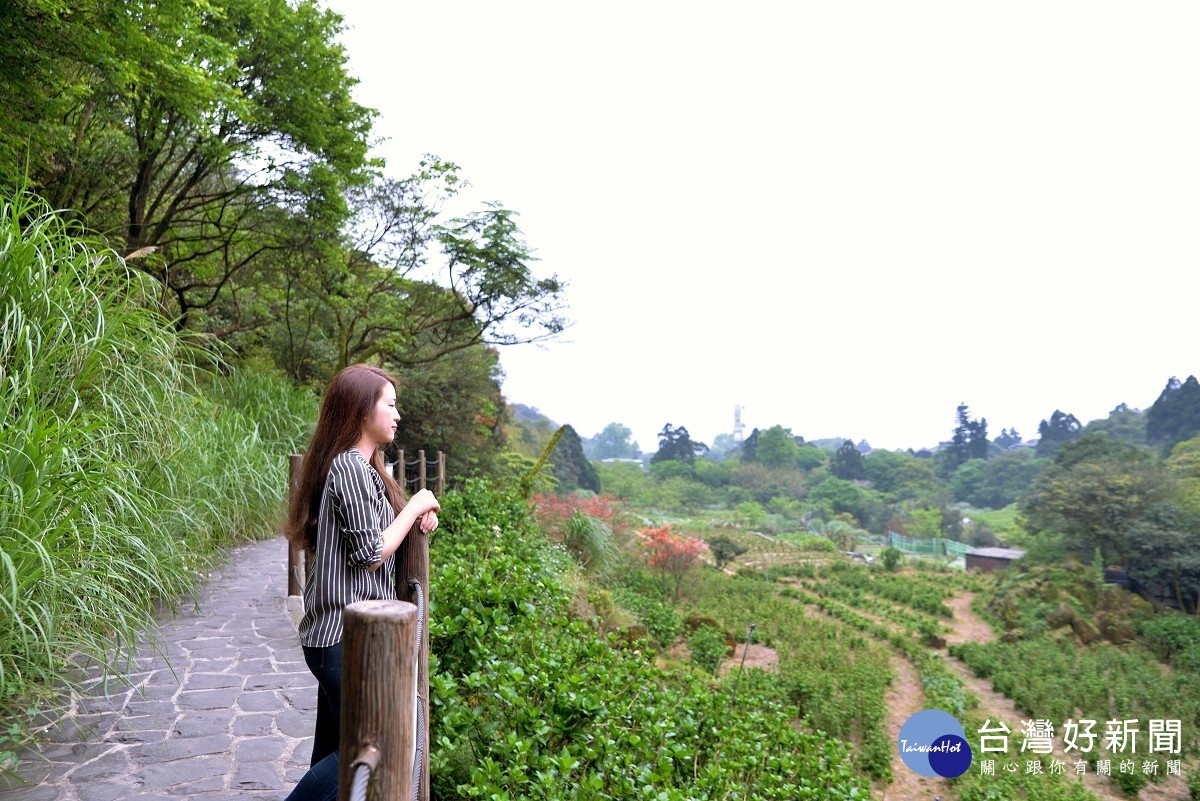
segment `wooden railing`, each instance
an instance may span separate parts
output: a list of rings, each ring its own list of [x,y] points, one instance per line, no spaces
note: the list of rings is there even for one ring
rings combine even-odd
[[[428,624],[426,612],[429,593],[429,539],[417,523],[396,551],[396,601],[366,601],[348,605],[344,613],[344,641],[341,733],[339,769],[339,801],[346,801],[353,796],[396,801],[403,798],[429,801]],[[405,492],[427,488],[429,480],[424,450],[420,450],[416,463],[406,463],[402,450],[392,473]],[[288,571],[288,596],[302,596],[306,570],[304,550],[289,546]],[[445,487],[445,455],[439,451],[435,466],[435,494],[440,495]],[[296,490],[302,456],[293,454],[289,463],[289,493]],[[416,477],[408,478],[408,468],[417,466]]]
[[[406,462],[404,450],[398,450],[398,460],[391,466],[393,477],[401,486],[406,495],[429,487],[429,467],[434,466],[433,485],[432,490],[438,498],[444,493],[446,482],[446,458],[444,452],[438,450],[436,460],[427,460],[425,450],[417,450],[418,458],[414,461]],[[289,547],[288,558],[288,575],[287,590],[288,596],[302,596],[306,572],[305,555],[301,548]],[[292,454],[289,459],[289,493],[295,491],[299,477],[302,454]],[[409,472],[416,473],[410,477]],[[409,469],[416,467],[415,472]]]

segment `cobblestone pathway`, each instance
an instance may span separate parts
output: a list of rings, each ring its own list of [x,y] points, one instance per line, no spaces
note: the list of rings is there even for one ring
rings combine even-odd
[[[195,605],[184,602],[177,616],[160,621],[157,650],[143,643],[125,683],[95,679],[84,682],[82,692],[46,731],[40,751],[22,754],[17,777],[0,775],[0,799],[7,801],[111,801],[115,799],[282,799],[308,767],[317,683],[306,668],[286,598],[286,545],[281,538],[241,545],[200,591]]]

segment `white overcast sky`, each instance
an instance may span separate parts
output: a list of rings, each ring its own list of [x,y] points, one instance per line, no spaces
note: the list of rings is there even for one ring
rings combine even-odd
[[[1029,439],[1056,408],[1089,422],[1121,403],[1145,410],[1170,378],[1200,373],[1196,331],[1200,245],[1200,4],[1193,2],[721,2],[570,2],[332,0],[349,27],[343,36],[361,102],[381,112],[376,129],[390,175],[406,177],[426,152],[460,164],[477,201],[495,200],[516,211],[539,274],[566,279],[571,328],[555,342],[502,349],[505,395],[591,437],[610,422],[624,423],[650,452],[664,423],[682,426],[702,442],[732,431],[736,405],[747,430],[780,424],[807,438],[845,437],[883,448],[920,448],[950,437],[960,401],[988,422],[991,437],[1012,426]]]

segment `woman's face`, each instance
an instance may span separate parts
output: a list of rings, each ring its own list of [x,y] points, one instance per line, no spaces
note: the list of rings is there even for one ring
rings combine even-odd
[[[389,383],[385,383],[382,392],[363,422],[363,437],[367,438],[377,446],[385,445],[393,441],[401,417],[396,408],[396,395],[395,388]]]

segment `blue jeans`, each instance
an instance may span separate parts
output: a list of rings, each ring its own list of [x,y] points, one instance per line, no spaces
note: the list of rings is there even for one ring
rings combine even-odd
[[[284,801],[337,801],[338,789],[339,753],[335,751],[310,768],[293,790]]]
[[[318,701],[313,751],[310,764],[314,768],[329,755],[338,753],[340,746],[340,704],[342,681],[342,662],[343,646],[341,642],[327,647],[302,647],[306,663],[318,682]],[[336,769],[333,774],[336,782]]]

